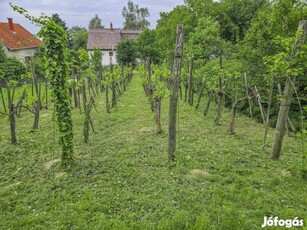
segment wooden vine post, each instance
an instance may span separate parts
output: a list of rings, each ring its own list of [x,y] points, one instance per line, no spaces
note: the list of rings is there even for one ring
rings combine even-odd
[[[169,114],[169,131],[168,152],[168,157],[169,161],[174,161],[175,156],[176,144],[176,125],[177,105],[178,95],[179,81],[181,66],[182,57],[183,45],[183,25],[177,25],[176,41],[176,45],[174,59],[174,67],[173,73],[174,75],[172,79],[170,79],[170,93]]]
[[[17,144],[16,131],[16,122],[15,111],[13,101],[13,97],[11,95],[10,89],[8,86],[7,90],[8,102],[9,116],[10,124],[11,142],[13,144]]]
[[[34,62],[33,58],[31,58],[30,63],[30,67],[32,76],[32,80],[35,88],[36,98],[37,96],[33,111],[34,113],[34,121],[32,127],[34,129],[38,129],[39,120],[41,105],[41,87],[37,81],[35,70]]]
[[[284,91],[282,97],[279,111],[278,118],[275,130],[273,143],[272,148],[271,159],[275,160],[279,160],[282,145],[283,139],[285,132],[286,122],[288,117],[291,100],[293,92],[293,89],[292,84],[295,85],[296,78],[294,77],[291,78],[287,76]],[[294,48],[291,54],[290,59],[291,60],[295,57],[299,50],[300,46],[304,44],[306,38],[307,28],[307,20],[303,20],[299,22],[299,24],[298,31],[303,30],[303,33],[301,38],[296,40],[294,46]]]
[[[112,97],[111,104],[112,108],[116,106],[116,89],[114,76],[113,71],[112,55],[111,57],[110,55],[110,66],[111,82]]]
[[[193,75],[194,61],[194,57],[191,57],[190,62],[189,76],[188,91],[188,101],[189,105],[193,106],[193,95],[194,91],[193,86],[194,88],[193,83]]]
[[[252,106],[253,108],[252,102],[253,104],[252,99],[249,93],[249,91],[247,77],[246,72],[244,72],[244,76],[245,90],[246,96],[248,100],[249,108],[249,116],[252,117],[253,117],[253,110]]]

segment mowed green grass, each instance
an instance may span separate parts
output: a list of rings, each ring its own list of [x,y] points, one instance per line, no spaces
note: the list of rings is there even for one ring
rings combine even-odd
[[[140,79],[135,77],[115,108],[108,115],[105,111],[105,97],[102,93],[95,99],[96,109],[91,114],[97,133],[91,132],[89,144],[83,144],[82,129],[84,117],[77,109],[73,111],[75,142],[75,168],[69,172],[64,172],[57,161],[61,155],[57,137],[57,127],[52,118],[52,110],[42,110],[39,131],[31,131],[33,115],[25,111],[17,121],[17,131],[18,145],[12,146],[9,139],[9,125],[7,117],[0,115],[0,229],[260,229],[264,216],[277,216],[283,219],[304,218],[307,225],[307,182],[299,179],[299,172],[301,165],[301,143],[294,137],[285,137],[281,159],[277,161],[271,161],[268,156],[273,136],[273,130],[269,130],[268,138],[269,142],[265,152],[262,147],[264,126],[246,117],[238,115],[236,122],[236,135],[228,135],[229,116],[230,112],[225,107],[220,126],[214,125],[215,105],[211,108],[208,116],[204,117],[201,112],[206,100],[198,111],[181,101],[179,105],[177,160],[170,164],[167,157],[168,145],[168,98],[164,98],[162,105],[162,116],[163,134],[157,134],[153,114],[143,91]],[[52,164],[53,159],[58,163]]]

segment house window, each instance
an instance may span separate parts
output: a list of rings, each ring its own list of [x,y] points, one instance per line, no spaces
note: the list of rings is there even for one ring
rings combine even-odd
[[[113,52],[109,52],[109,56],[112,57],[113,56]]]

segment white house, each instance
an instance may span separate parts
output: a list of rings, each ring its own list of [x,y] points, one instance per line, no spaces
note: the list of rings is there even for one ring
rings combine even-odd
[[[99,48],[102,52],[102,65],[105,66],[110,65],[110,61],[113,64],[117,64],[116,55],[116,47],[119,42],[125,39],[136,39],[136,37],[143,31],[141,30],[127,30],[115,28],[114,29],[111,22],[110,27],[111,28],[105,29],[100,28],[98,29],[90,29],[89,32],[87,45],[87,49],[90,54],[94,52],[94,48]]]
[[[8,22],[0,22],[0,39],[2,42],[4,46],[4,50],[5,50],[8,56],[13,56],[17,57],[23,61],[25,61],[27,58],[32,57],[39,47],[43,44],[41,40],[37,38],[31,33],[19,24],[13,23],[13,19],[12,18],[8,18]]]

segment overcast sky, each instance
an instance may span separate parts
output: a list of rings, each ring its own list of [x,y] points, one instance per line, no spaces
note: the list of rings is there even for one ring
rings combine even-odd
[[[0,0],[0,22],[6,22],[9,17],[13,18],[14,22],[22,25],[31,32],[35,34],[38,32],[39,28],[35,26],[22,16],[12,10],[8,3],[10,2],[23,8],[28,11],[30,15],[37,17],[44,13],[50,16],[54,13],[58,13],[62,19],[66,22],[67,26],[71,27],[75,25],[88,27],[89,21],[93,18],[95,14],[98,14],[101,19],[104,26],[108,28],[111,21],[114,28],[123,27],[123,19],[121,13],[123,7],[127,5],[128,0]],[[155,28],[156,22],[159,18],[159,12],[170,12],[175,6],[183,4],[184,0],[133,0],[133,2],[141,7],[147,7],[150,13],[150,17],[149,19],[151,28]]]

